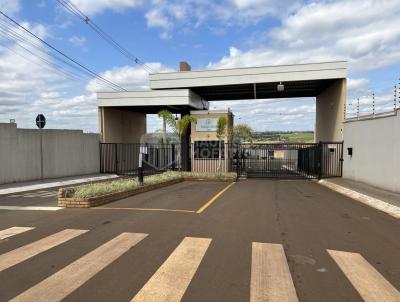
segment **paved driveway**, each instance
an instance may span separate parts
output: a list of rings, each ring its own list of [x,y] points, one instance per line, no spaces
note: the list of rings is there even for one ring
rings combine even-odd
[[[66,209],[54,212],[42,211],[0,211],[0,302],[17,297],[16,301],[132,301],[238,301],[345,301],[399,301],[400,277],[400,221],[338,194],[311,181],[246,180],[236,183],[216,199],[212,198],[225,187],[225,183],[202,183],[186,182],[116,202],[98,209]],[[195,212],[204,205],[208,205],[201,214]],[[31,200],[40,200],[39,195]]]

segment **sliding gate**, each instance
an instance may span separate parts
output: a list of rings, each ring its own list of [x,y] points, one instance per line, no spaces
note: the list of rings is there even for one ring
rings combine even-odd
[[[237,169],[240,175],[247,177],[284,178],[318,178],[341,177],[342,173],[343,142],[322,142],[320,143],[289,143],[267,144],[242,144],[237,146],[236,161]]]

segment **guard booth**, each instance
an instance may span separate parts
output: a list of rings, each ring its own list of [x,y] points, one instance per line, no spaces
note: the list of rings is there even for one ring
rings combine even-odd
[[[191,126],[191,150],[190,155],[191,167],[191,171],[196,172],[208,172],[212,173],[219,172],[227,172],[232,171],[232,148],[230,148],[232,136],[234,117],[231,110],[219,111],[200,110],[202,111],[191,111],[190,114],[197,119],[197,123]],[[217,125],[218,121],[221,117],[225,117],[227,121],[224,138],[220,139],[217,136]]]

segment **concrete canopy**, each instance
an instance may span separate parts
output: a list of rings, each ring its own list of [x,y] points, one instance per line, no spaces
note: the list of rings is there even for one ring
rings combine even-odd
[[[344,117],[344,107],[346,100],[347,63],[343,61],[330,62],[259,67],[196,71],[190,71],[150,74],[150,91],[118,92],[106,92],[98,93],[99,120],[101,134],[110,133],[102,136],[103,141],[115,142],[116,138],[120,141],[127,142],[138,142],[138,132],[145,132],[145,113],[156,113],[161,109],[168,109],[175,113],[187,113],[191,110],[197,110],[208,109],[208,101],[304,97],[316,97],[316,114],[315,141],[335,141],[342,140],[342,125]],[[140,131],[132,123],[132,119],[138,120]],[[278,92],[277,85],[283,83],[284,89]],[[131,137],[126,137],[126,133],[134,132]],[[119,124],[114,128],[113,123]],[[121,137],[120,133],[125,133]]]
[[[157,90],[183,88],[190,89],[206,101],[228,100],[251,99],[285,98],[296,97],[314,97],[318,95],[336,80],[346,78],[347,74],[346,61],[332,62],[274,66],[247,68],[178,72],[150,74],[150,87]],[[286,88],[281,92],[277,91],[277,86],[281,81]]]
[[[101,92],[97,93],[98,105],[100,107],[130,108],[135,111],[151,114],[157,113],[162,109],[167,109],[174,113],[184,112],[196,109],[199,110],[208,109],[208,102],[206,102],[192,91],[188,89],[170,89],[166,90],[135,91],[123,92]]]

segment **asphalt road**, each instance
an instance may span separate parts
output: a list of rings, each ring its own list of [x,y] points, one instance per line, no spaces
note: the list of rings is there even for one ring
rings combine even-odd
[[[58,301],[130,301],[135,297],[135,301],[205,301],[251,301],[263,301],[259,297],[269,297],[271,301],[296,301],[296,294],[299,301],[364,301],[389,301],[388,297],[398,301],[400,286],[400,221],[392,217],[336,193],[311,181],[246,180],[234,184],[200,214],[195,213],[228,184],[222,183],[203,183],[187,182],[139,195],[94,209],[66,209],[58,211],[0,211],[0,301],[7,301],[15,297],[15,301]],[[0,196],[0,205],[29,205],[54,206],[55,196],[35,196],[11,196]],[[12,227],[30,227],[34,229],[15,229],[4,231]]]

